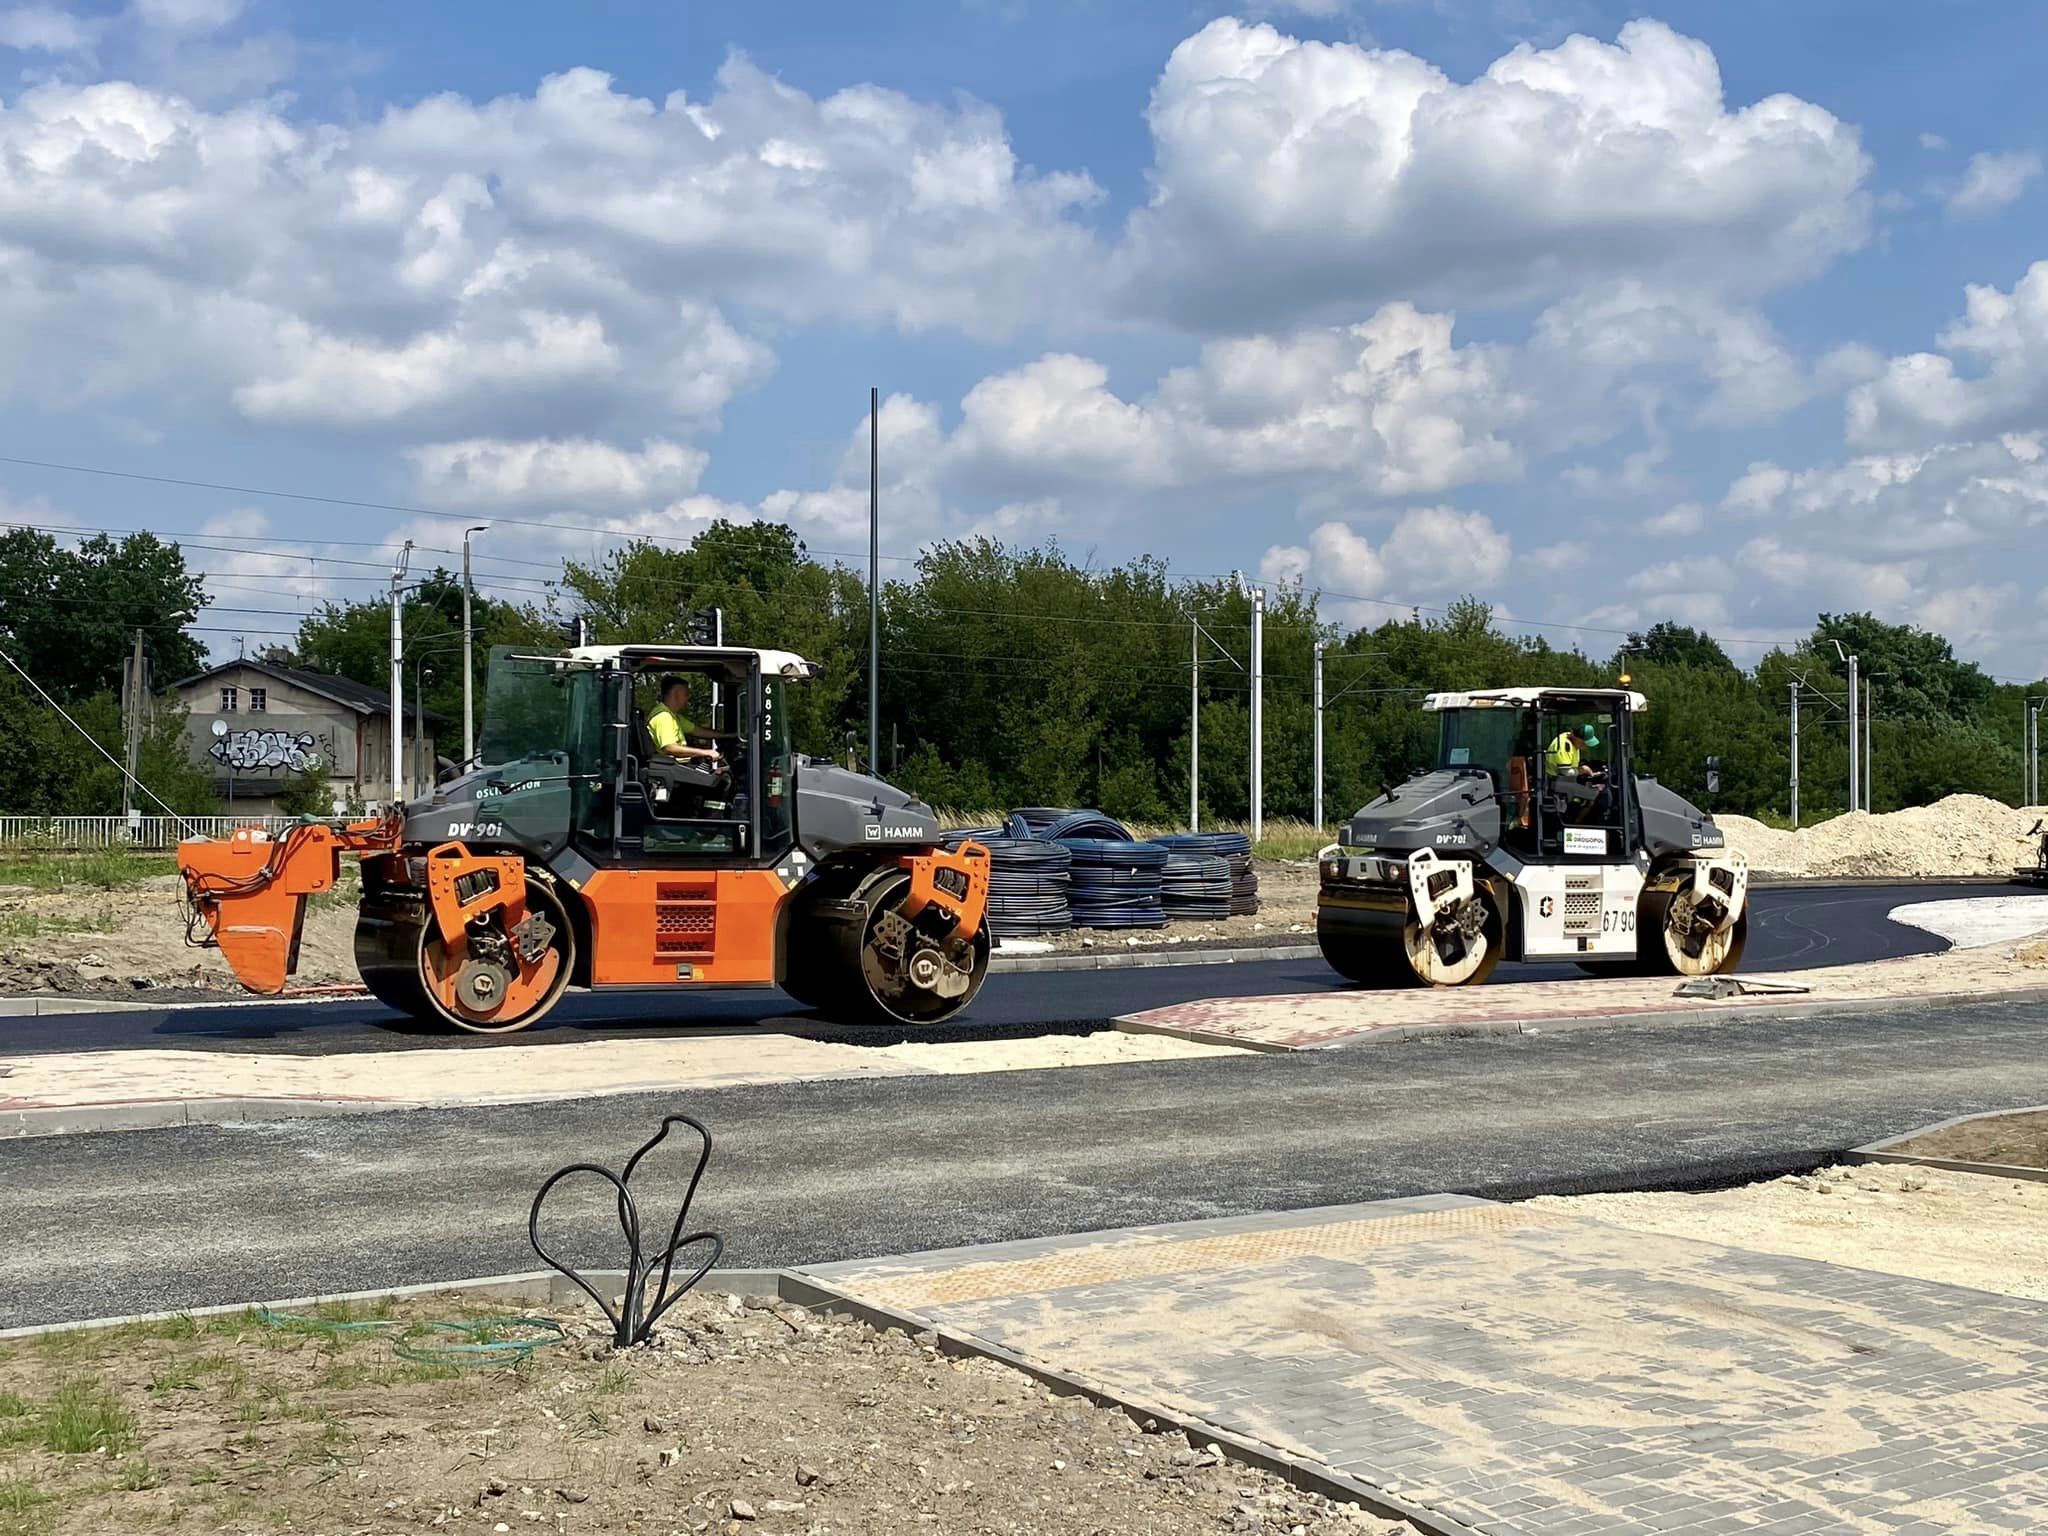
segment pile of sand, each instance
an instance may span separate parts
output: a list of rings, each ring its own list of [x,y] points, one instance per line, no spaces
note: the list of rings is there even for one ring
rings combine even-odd
[[[1715,816],[1731,847],[1743,852],[1757,872],[1806,877],[1928,877],[2011,874],[2014,869],[2033,862],[2039,842],[2029,832],[2048,812],[2042,807],[2016,809],[1986,797],[1956,794],[1929,805],[1887,813],[1850,812],[1794,832],[1778,831],[1750,818],[1731,814]]]

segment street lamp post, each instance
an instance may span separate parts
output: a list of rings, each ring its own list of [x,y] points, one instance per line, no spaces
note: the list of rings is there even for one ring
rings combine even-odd
[[[390,786],[393,809],[404,804],[402,777],[403,676],[403,645],[402,590],[413,542],[409,539],[404,542],[393,568],[390,592],[390,735],[391,759]]]
[[[1833,640],[1838,655],[1847,665],[1847,702],[1849,795],[1847,808],[1851,813],[1859,809],[1861,797],[1859,791],[1861,781],[1858,720],[1859,658],[1847,652],[1839,640]]]

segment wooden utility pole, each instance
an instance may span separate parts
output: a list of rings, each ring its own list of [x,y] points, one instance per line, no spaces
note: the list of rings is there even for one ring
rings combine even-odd
[[[132,651],[124,687],[124,755],[126,770],[122,784],[124,821],[135,814],[133,787],[139,766],[139,751],[144,731],[144,709],[148,693],[145,677],[144,632],[139,626],[134,632]]]

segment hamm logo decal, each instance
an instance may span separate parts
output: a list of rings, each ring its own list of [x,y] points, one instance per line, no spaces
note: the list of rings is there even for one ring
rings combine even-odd
[[[923,840],[926,835],[924,828],[916,825],[886,825],[879,822],[865,826],[865,839],[869,841],[894,840]]]

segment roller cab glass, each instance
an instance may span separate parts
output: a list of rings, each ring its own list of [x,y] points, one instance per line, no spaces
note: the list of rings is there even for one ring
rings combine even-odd
[[[481,783],[477,791],[478,818],[500,822],[506,832],[538,851],[551,852],[567,844],[577,799],[589,797],[602,740],[600,681],[592,668],[498,646],[491,652],[483,722],[478,745]]]
[[[1439,713],[1439,745],[1437,769],[1453,771],[1479,769],[1491,775],[1497,792],[1507,784],[1510,759],[1529,756],[1534,725],[1534,710],[1512,707],[1469,707],[1444,710]]]

